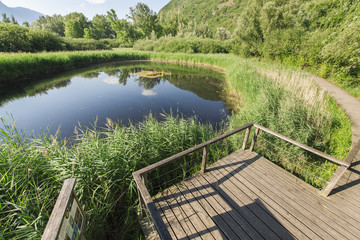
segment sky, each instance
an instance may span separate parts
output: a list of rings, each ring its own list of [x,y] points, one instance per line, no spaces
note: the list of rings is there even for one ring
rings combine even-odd
[[[97,14],[106,14],[107,10],[113,9],[115,10],[119,18],[124,18],[129,12],[129,7],[133,7],[139,2],[147,4],[153,11],[157,12],[171,0],[0,0],[9,7],[23,7],[31,9],[47,15],[60,14],[64,16],[65,15],[72,12],[82,12],[90,20]]]

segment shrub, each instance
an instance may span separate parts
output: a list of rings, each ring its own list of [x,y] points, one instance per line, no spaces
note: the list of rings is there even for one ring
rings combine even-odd
[[[2,52],[6,52],[31,51],[31,48],[28,37],[29,29],[18,26],[20,25],[16,25],[5,23],[0,23],[0,51]]]
[[[62,40],[65,45],[67,50],[73,50],[71,51],[78,50],[93,50],[110,49],[104,42],[97,40],[93,39],[69,38],[63,38]]]
[[[61,40],[58,36],[53,33],[47,31],[39,30],[32,30],[27,33],[29,44],[30,42],[30,48],[32,52],[49,51],[58,51],[65,50],[65,46],[61,41]]]
[[[185,53],[206,53],[204,54],[213,53],[227,53],[231,51],[232,47],[229,41],[220,41],[211,39],[193,38],[183,38],[167,37],[163,37],[157,40],[141,40],[136,42],[134,46],[135,49],[146,51],[169,52],[174,53],[178,52]]]

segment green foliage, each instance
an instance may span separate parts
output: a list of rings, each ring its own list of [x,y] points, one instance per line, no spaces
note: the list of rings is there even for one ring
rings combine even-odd
[[[65,49],[65,48],[61,40],[58,36],[53,33],[47,31],[37,30],[33,30],[28,32],[28,40],[30,44],[30,47],[31,51],[35,52],[48,51],[60,51]]]
[[[219,27],[218,29],[217,27],[216,35],[215,35],[217,40],[218,40],[222,41],[231,39],[231,32],[227,30],[223,27]]]
[[[146,51],[166,52],[170,52],[174,53],[178,52],[187,53],[227,53],[232,50],[229,43],[227,42],[210,39],[188,38],[179,38],[167,37],[163,37],[157,40],[140,40],[135,43],[134,49]]]
[[[66,46],[66,50],[75,51],[75,50],[79,51],[84,50],[93,50],[110,49],[110,47],[105,43],[107,42],[93,39],[85,39],[67,38],[63,38],[62,40]]]
[[[65,21],[65,35],[66,37],[77,38],[82,38],[84,35],[84,29],[88,27],[88,23],[86,18],[84,14],[75,12],[70,14],[69,14],[64,17]]]
[[[95,39],[112,38],[116,37],[115,36],[115,33],[111,26],[111,24],[108,20],[108,17],[105,15],[100,15],[96,14],[93,18],[91,22],[92,26],[94,30],[94,35]]]
[[[112,9],[111,10],[107,12],[109,21],[110,22],[112,27],[116,33],[118,39],[125,43],[124,44],[132,46],[136,40],[140,39],[142,34],[142,33],[137,30],[134,25],[124,19],[118,19],[116,12]]]
[[[60,15],[55,15],[51,16],[40,16],[38,20],[35,22],[31,23],[31,28],[35,29],[44,30],[51,32],[63,37],[65,36],[65,22],[64,18]]]
[[[135,210],[137,201],[136,188],[131,174],[135,171],[216,136],[210,124],[202,124],[196,119],[184,119],[170,115],[165,117],[164,122],[159,122],[150,116],[147,120],[137,125],[126,126],[119,126],[108,120],[108,127],[101,131],[95,128],[86,130],[76,129],[77,134],[74,142],[68,143],[59,139],[55,136],[36,137],[32,139],[24,137],[11,126],[6,125],[6,129],[0,129],[0,142],[1,146],[0,159],[0,190],[2,194],[0,201],[1,210],[0,217],[1,223],[0,231],[6,239],[20,238],[25,239],[33,239],[40,238],[48,219],[62,184],[66,178],[77,177],[76,191],[86,213],[88,221],[86,225],[85,237],[92,239],[104,239],[108,238],[127,239],[142,235]]]
[[[160,15],[160,24],[162,27],[162,35],[166,36],[170,36],[175,37],[178,33],[178,32],[183,26],[187,25],[187,22],[183,15],[184,14],[181,14],[179,10],[175,11],[171,11],[166,14]]]
[[[20,27],[20,26],[7,23],[0,23],[0,51],[3,52],[29,51],[31,50],[31,44],[28,39],[28,36],[29,30],[25,28]]]
[[[169,18],[166,16],[172,15],[176,15],[176,13],[180,13],[183,17],[185,19],[189,21],[191,20],[200,23],[207,23],[213,34],[215,34],[216,29],[219,27],[225,27],[232,32],[236,28],[237,19],[241,14],[244,7],[248,5],[252,1],[248,0],[236,0],[232,1],[224,0],[209,0],[205,1],[201,0],[172,0],[164,7],[160,10],[159,14],[160,18]]]
[[[6,13],[2,13],[2,22],[5,23],[10,23],[10,18],[7,17]]]
[[[151,10],[146,4],[142,3],[136,3],[138,4],[134,8],[130,7],[130,13],[129,17],[132,21],[135,27],[136,28],[140,29],[144,36],[149,38],[152,31],[158,32],[159,30],[159,26],[156,13]]]

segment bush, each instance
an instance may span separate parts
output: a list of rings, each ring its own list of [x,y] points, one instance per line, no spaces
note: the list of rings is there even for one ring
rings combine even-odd
[[[231,44],[229,44],[229,41],[220,41],[211,39],[193,38],[183,38],[167,37],[163,37],[157,40],[140,40],[135,43],[134,48],[140,50],[145,51],[168,52],[174,53],[178,52],[185,53],[206,53],[204,54],[213,53],[229,53],[231,50]]]
[[[100,39],[99,41],[109,48],[112,48],[127,47],[125,48],[129,47],[133,47],[130,45],[125,43],[121,40],[116,38],[112,39],[109,38],[105,39]]]
[[[0,23],[0,51],[3,52],[12,52],[25,51],[23,52],[31,51],[31,48],[28,37],[29,29],[21,27],[17,25],[10,24],[4,23]]]
[[[98,40],[92,39],[71,38],[63,38],[62,41],[66,46],[66,49],[69,50],[73,51],[78,50],[76,51],[87,50],[97,50],[110,49],[110,47],[103,42]]]
[[[47,31],[37,30],[32,30],[27,33],[29,44],[30,42],[30,48],[32,52],[51,51],[58,51],[65,50],[65,46],[61,41],[61,40],[58,36],[53,33]]]

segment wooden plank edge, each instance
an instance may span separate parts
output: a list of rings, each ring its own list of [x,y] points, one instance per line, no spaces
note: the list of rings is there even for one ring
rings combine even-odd
[[[147,208],[156,228],[161,239],[166,240],[171,240],[172,238],[162,218],[147,189],[139,174],[133,173],[133,176],[138,188],[141,195],[144,201],[146,208]]]
[[[63,220],[64,214],[68,205],[68,204],[76,182],[76,178],[72,178],[64,181],[63,185],[58,197],[43,234],[41,239],[44,240],[56,240],[57,237]]]

